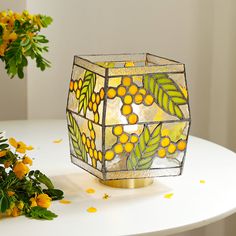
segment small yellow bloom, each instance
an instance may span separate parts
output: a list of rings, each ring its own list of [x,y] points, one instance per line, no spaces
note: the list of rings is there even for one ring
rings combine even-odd
[[[19,210],[17,207],[14,207],[12,210],[12,216],[15,217],[22,215],[21,214],[20,208]]]
[[[110,196],[109,195],[105,193],[103,197],[104,200],[106,200],[110,198]]]
[[[31,167],[32,163],[32,159],[27,156],[24,156],[23,161],[21,161],[25,164],[29,164]]]
[[[32,207],[38,206],[37,205],[37,203],[35,198],[30,198],[31,206]]]
[[[23,210],[24,206],[24,202],[22,201],[20,201],[17,206],[19,208],[17,209]]]
[[[13,171],[17,177],[17,178],[22,179],[23,179],[25,175],[29,172],[29,169],[23,162],[19,161],[19,163],[18,161],[14,167]]]
[[[16,193],[12,191],[8,191],[7,193],[10,198],[12,196]]]
[[[7,152],[7,150],[2,150],[4,151],[0,151],[0,158],[3,157],[5,157]]]
[[[165,194],[164,197],[165,198],[169,199],[173,197],[174,193],[167,193],[169,194]]]
[[[94,194],[95,192],[96,191],[92,188],[90,188],[85,191],[89,194]]]
[[[51,203],[51,198],[46,194],[39,194],[36,198],[37,205],[41,207],[46,208],[50,207]]]
[[[97,212],[97,209],[94,207],[90,207],[86,210],[88,211],[86,212],[93,213]]]
[[[68,200],[63,199],[59,201],[61,204],[70,204],[71,202],[72,201]]]
[[[56,139],[58,140],[55,140],[52,142],[57,144],[62,142],[62,139]]]
[[[21,141],[17,142],[16,139],[12,138],[10,138],[9,141],[10,145],[14,147],[16,149],[16,153],[17,152],[24,154],[26,151],[27,150],[33,150],[33,147],[32,146],[28,146],[23,142]]]

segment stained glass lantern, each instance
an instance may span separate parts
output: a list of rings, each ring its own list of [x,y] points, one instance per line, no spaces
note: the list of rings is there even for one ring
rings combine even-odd
[[[190,125],[190,116],[187,85],[185,75],[185,67],[182,63],[147,53],[142,54],[96,55],[75,56],[73,66],[68,96],[67,111],[67,117],[70,145],[70,153],[72,162],[97,177],[105,184],[121,187],[139,187],[151,183],[153,177],[168,176],[176,176],[182,173]]]

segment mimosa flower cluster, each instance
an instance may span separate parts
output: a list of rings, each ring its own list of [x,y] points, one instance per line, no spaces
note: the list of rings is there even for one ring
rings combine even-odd
[[[43,34],[39,34],[42,28],[46,28],[52,21],[51,17],[38,14],[39,15],[31,15],[28,11],[24,11],[21,13],[14,12],[10,10],[0,12],[0,59],[5,63],[5,67],[8,74],[13,78],[16,74],[20,78],[24,78],[24,73],[23,69],[28,65],[28,57],[36,61],[36,65],[42,70],[50,66],[50,62],[42,56],[43,52],[48,52],[48,47],[44,45],[48,43],[47,39]]]
[[[15,216],[25,215],[28,217],[39,219],[45,219],[50,220],[56,217],[57,215],[48,210],[52,200],[63,199],[63,193],[61,190],[55,189],[50,179],[38,170],[30,170],[33,160],[28,156],[27,152],[33,150],[33,146],[27,146],[24,142],[11,138],[9,140],[5,139],[0,132],[0,216],[10,216],[17,217]],[[10,149],[9,143],[12,147]]]

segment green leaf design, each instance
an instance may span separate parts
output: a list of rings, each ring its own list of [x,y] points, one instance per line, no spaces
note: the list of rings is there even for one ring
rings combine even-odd
[[[93,73],[89,71],[86,71],[84,77],[80,95],[79,100],[78,112],[80,112],[82,109],[83,107],[83,112],[85,116],[87,110],[88,104],[94,90],[96,82],[96,75]]]
[[[157,150],[158,149],[161,137],[161,124],[158,124],[155,128],[151,134],[150,131],[146,125],[144,127],[143,131],[139,137],[139,141],[134,148],[127,160],[127,169],[130,170],[142,170],[149,169],[151,166],[153,161],[153,157]]]
[[[75,152],[77,156],[82,158],[84,160],[82,161],[88,162],[87,155],[84,144],[82,142],[82,136],[80,130],[76,121],[70,112],[68,112],[69,122],[70,120],[70,125],[68,126],[69,132],[71,139],[72,144]]]
[[[187,104],[187,100],[178,86],[174,81],[165,74],[156,74],[152,75],[145,75],[143,80],[144,88],[151,94],[155,97],[155,102],[166,112],[171,115],[176,116],[180,119],[184,118],[183,117],[183,114],[179,106],[180,105],[182,105]]]

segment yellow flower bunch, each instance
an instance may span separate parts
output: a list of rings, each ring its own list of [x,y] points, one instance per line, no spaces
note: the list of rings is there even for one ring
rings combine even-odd
[[[62,199],[63,193],[61,190],[55,189],[50,179],[38,170],[34,171],[29,168],[33,162],[31,158],[27,155],[27,151],[33,150],[33,147],[11,137],[9,140],[2,138],[0,132],[0,212],[8,216],[13,216],[15,217],[23,214],[29,217],[37,219],[46,219],[50,220],[57,216],[54,213],[48,210],[52,200]],[[7,140],[14,149],[12,152],[7,142]],[[41,186],[47,187],[45,189]]]
[[[31,58],[36,60],[37,67],[43,70],[51,64],[41,55],[44,51],[48,51],[48,47],[42,45],[49,42],[44,35],[39,35],[41,28],[46,28],[52,22],[52,18],[50,17],[38,14],[39,15],[31,15],[28,11],[24,11],[21,13],[14,12],[11,10],[0,12],[0,58],[5,62],[7,71],[9,75],[14,76],[17,74],[20,78],[24,78],[23,68],[27,66],[27,57],[31,57]]]

